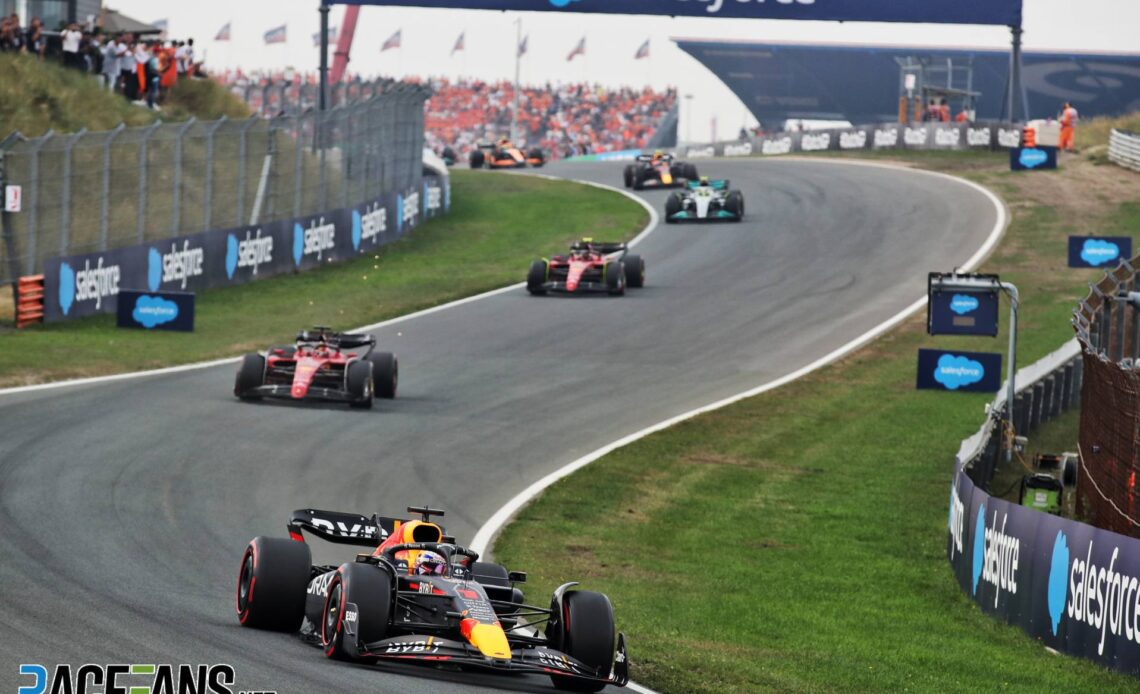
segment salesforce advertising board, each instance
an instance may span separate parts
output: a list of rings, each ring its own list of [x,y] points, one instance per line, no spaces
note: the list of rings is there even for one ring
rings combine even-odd
[[[897,0],[342,0],[345,4],[415,6],[462,9],[581,12],[586,13],[637,14],[734,18],[765,18],[806,20],[946,23],[1020,26],[1022,0],[957,0],[953,2],[901,2]]]
[[[947,556],[960,586],[985,612],[1017,625],[1049,647],[1069,654],[1082,656],[1131,675],[1140,675],[1140,541],[994,498],[976,488],[959,463],[951,490],[948,523]]]
[[[128,290],[147,292],[193,292],[212,287],[242,283],[278,274],[306,270],[327,263],[350,259],[401,237],[424,220],[445,212],[451,202],[447,180],[425,175],[422,186],[376,198],[368,203],[315,215],[243,227],[215,230],[91,254],[52,258],[45,261],[45,320],[59,320],[116,311],[118,292]]]

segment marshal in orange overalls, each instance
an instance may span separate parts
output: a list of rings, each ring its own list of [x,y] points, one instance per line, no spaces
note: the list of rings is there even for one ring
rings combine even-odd
[[[1071,104],[1066,103],[1063,108],[1060,121],[1061,126],[1059,144],[1061,149],[1069,151],[1073,149],[1074,143],[1075,125],[1078,119],[1078,112]]]

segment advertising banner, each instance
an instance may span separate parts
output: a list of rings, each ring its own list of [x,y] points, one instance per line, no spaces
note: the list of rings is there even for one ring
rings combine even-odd
[[[330,0],[330,4],[375,5],[510,11],[542,11],[679,16],[808,20],[937,23],[1021,26],[1021,0],[929,0],[922,2],[899,2],[895,0],[780,0],[776,2],[760,0]]]
[[[1042,146],[1029,148],[1017,147],[1009,150],[1010,166],[1011,171],[1057,169],[1057,147]]]
[[[1134,675],[1140,675],[1140,541],[992,497],[975,486],[958,463],[951,490],[948,523],[947,556],[960,587],[988,613],[1020,628],[1052,649],[1092,660],[1105,666]]]
[[[929,293],[928,310],[928,335],[942,335],[947,334],[996,336],[998,331],[999,294],[997,290],[981,291],[945,291],[932,288]]]
[[[196,292],[210,288],[251,281],[283,273],[300,271],[348,259],[393,241],[428,219],[448,211],[450,204],[449,180],[434,176],[424,176],[421,184],[402,191],[385,194],[357,206],[294,219],[227,229],[214,230],[85,255],[51,258],[44,262],[45,288],[45,321],[61,320],[115,311],[120,290],[147,292]]]
[[[1100,236],[1068,236],[1068,267],[1100,268],[1115,264],[1121,259],[1132,258],[1132,237]]]
[[[993,394],[1000,388],[1002,355],[995,353],[964,352],[929,349],[919,349],[918,353],[916,385],[917,389],[945,390],[960,392],[981,392]]]
[[[189,332],[193,331],[194,321],[195,294],[186,292],[163,292],[149,293],[130,290],[122,290],[117,297],[117,326],[124,328],[156,329]]]

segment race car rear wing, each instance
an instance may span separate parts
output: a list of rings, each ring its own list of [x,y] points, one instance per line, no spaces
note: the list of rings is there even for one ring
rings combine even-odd
[[[291,538],[298,541],[305,541],[301,531],[306,531],[319,538],[334,543],[375,548],[402,524],[408,520],[376,515],[369,517],[358,514],[310,509],[300,509],[293,512],[287,524],[287,528]],[[445,535],[443,541],[454,543],[454,538]]]

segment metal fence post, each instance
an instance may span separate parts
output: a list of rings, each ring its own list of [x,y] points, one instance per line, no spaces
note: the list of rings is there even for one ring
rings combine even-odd
[[[183,144],[186,132],[196,123],[196,119],[192,117],[179,128],[175,142],[175,150],[173,166],[173,187],[171,233],[172,237],[177,236],[180,229],[182,174]]]
[[[40,137],[30,151],[31,156],[29,190],[25,198],[27,206],[27,223],[26,244],[28,260],[26,266],[26,274],[36,274],[38,237],[37,218],[40,150],[54,135],[54,131],[49,129],[44,135]]]
[[[303,136],[304,122],[304,116],[294,116],[296,138],[294,138],[295,155],[294,160],[294,196],[293,217],[301,217],[303,191],[303,162],[304,140]]]
[[[242,226],[244,217],[244,211],[247,161],[247,131],[260,120],[255,117],[250,117],[239,131],[239,145],[236,208],[236,217],[235,226]]]
[[[64,256],[68,255],[70,230],[71,182],[72,157],[74,145],[87,133],[87,128],[83,128],[67,138],[64,151],[64,159],[62,177],[61,204],[60,255]]]
[[[148,142],[161,123],[156,122],[145,130],[139,144],[139,154],[138,169],[139,183],[136,226],[137,232],[137,243],[142,244],[145,238],[147,198],[148,189],[147,184],[148,152]]]
[[[100,217],[100,243],[99,247],[101,251],[106,251],[108,246],[111,169],[111,150],[114,140],[125,128],[125,123],[120,123],[108,136],[104,144],[103,160],[102,195]]]
[[[343,114],[341,140],[340,144],[342,185],[343,191],[342,206],[346,208],[350,205],[351,173],[352,173],[350,163],[355,145],[353,137],[353,124],[356,111],[355,106],[349,106],[342,109]]]
[[[203,231],[211,230],[213,196],[213,171],[214,135],[217,129],[227,121],[227,117],[224,115],[208,128],[207,135],[205,165],[203,226]]]
[[[332,119],[328,111],[320,111],[314,116],[315,128],[315,141],[318,147],[319,182],[318,207],[322,211],[326,208],[327,196],[327,176],[326,172],[327,154],[327,149],[329,145],[329,126]]]

